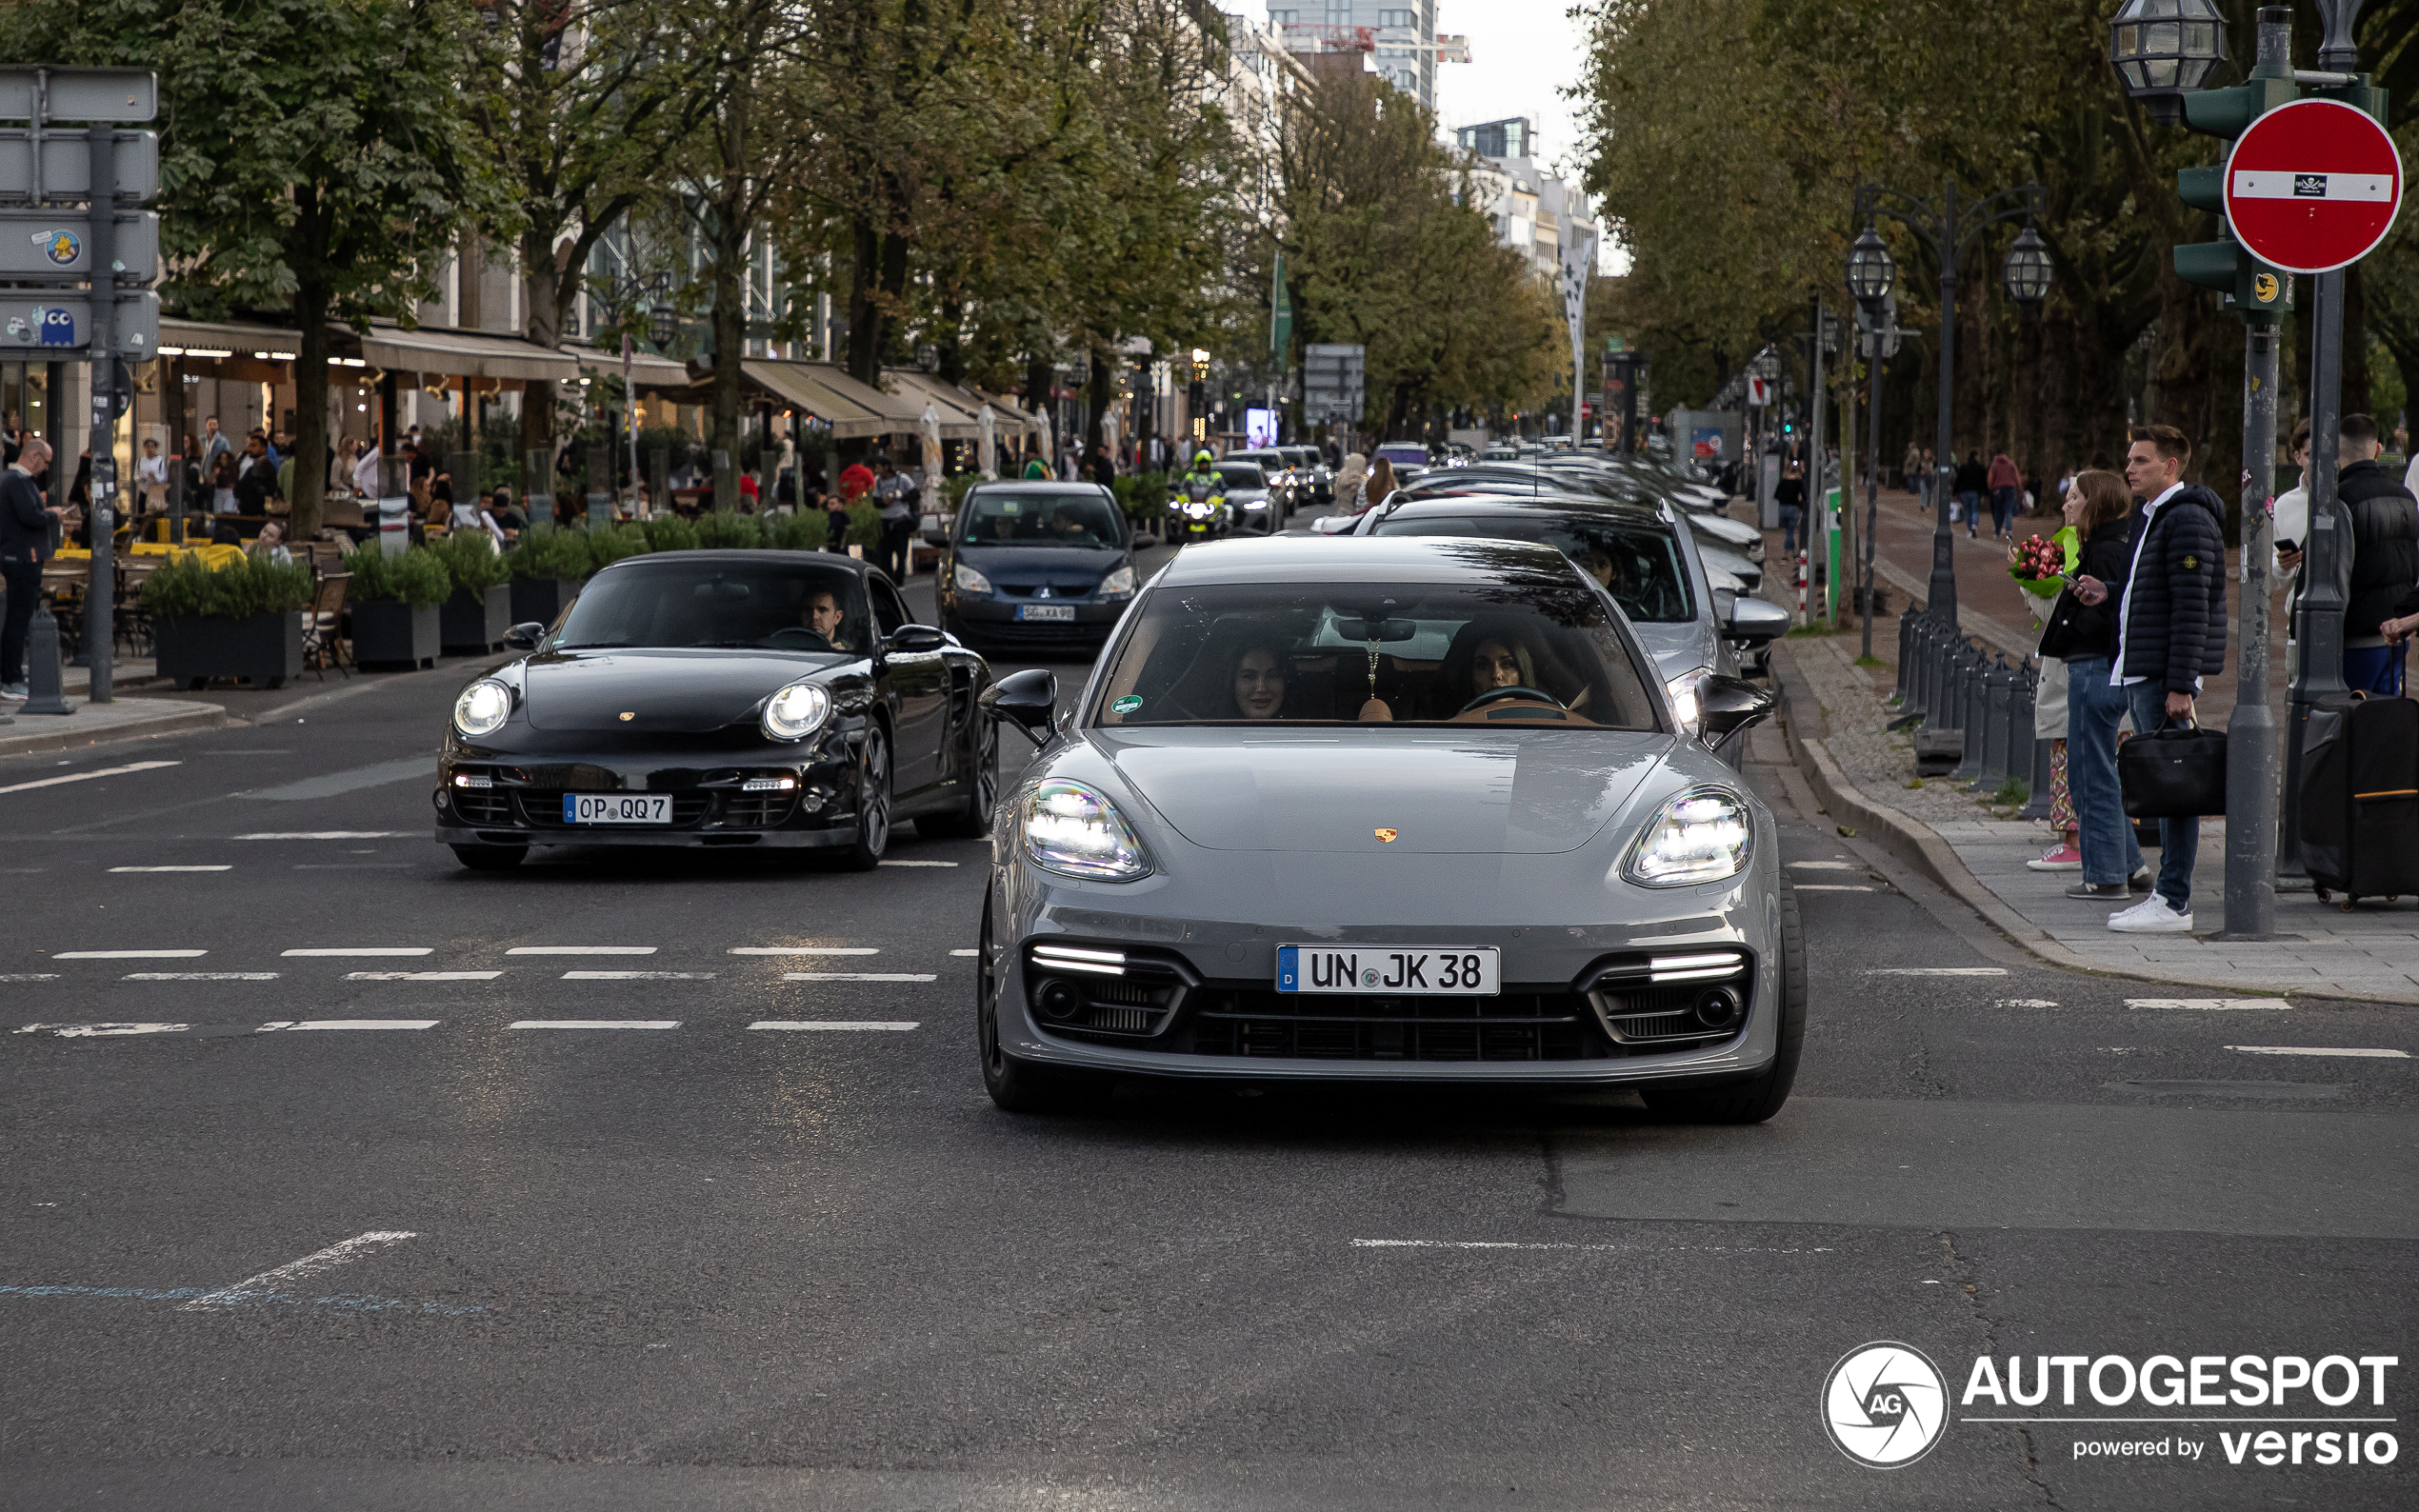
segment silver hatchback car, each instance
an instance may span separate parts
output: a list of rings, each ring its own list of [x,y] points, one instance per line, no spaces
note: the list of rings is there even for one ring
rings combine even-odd
[[[1047,1110],[1095,1098],[1117,1077],[1632,1084],[1660,1111],[1698,1120],[1762,1121],[1788,1097],[1804,1030],[1807,989],[1796,909],[1769,810],[1707,746],[1767,715],[1771,696],[1733,677],[1703,680],[1698,738],[1684,730],[1654,662],[1604,588],[1551,546],[1483,539],[1277,539],[1188,547],[1145,588],[1063,719],[1050,672],[1018,672],[986,696],[986,706],[1035,733],[1040,754],[997,811],[981,924],[977,1024],[982,1074],[993,1099],[1009,1110]]]

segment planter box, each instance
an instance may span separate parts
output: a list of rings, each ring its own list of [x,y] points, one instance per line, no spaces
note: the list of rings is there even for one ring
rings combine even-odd
[[[512,623],[510,583],[495,585],[477,593],[457,588],[451,598],[439,607],[441,646],[447,654],[477,655],[500,649],[505,636]]]
[[[300,611],[239,618],[204,617],[156,620],[154,627],[156,674],[181,686],[196,688],[210,678],[244,679],[257,686],[274,688],[304,670],[303,622]]]
[[[510,624],[537,622],[550,627],[578,592],[581,585],[578,581],[517,577],[510,581]]]
[[[431,666],[441,646],[440,609],[435,606],[415,609],[396,599],[356,603],[348,608],[354,662],[363,667],[413,668]]]

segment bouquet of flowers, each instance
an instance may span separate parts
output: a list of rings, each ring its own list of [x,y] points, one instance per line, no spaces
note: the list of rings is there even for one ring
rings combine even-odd
[[[2068,567],[2067,552],[2060,541],[2034,535],[2010,546],[2009,552],[2009,575],[2025,590],[2043,598],[2052,598],[2064,587],[2059,574]]]

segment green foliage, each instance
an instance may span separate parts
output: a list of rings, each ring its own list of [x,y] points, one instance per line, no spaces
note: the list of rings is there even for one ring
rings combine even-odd
[[[1131,522],[1155,526],[1164,514],[1169,497],[1169,474],[1162,472],[1141,472],[1118,476],[1112,483],[1111,491],[1120,508]]]
[[[879,507],[871,502],[862,500],[848,508],[849,529],[843,545],[854,545],[871,548],[879,545],[882,527]]]
[[[450,532],[442,541],[429,548],[446,568],[454,589],[477,595],[513,576],[512,567],[494,550],[490,536],[483,529],[462,529]]]
[[[443,561],[428,547],[413,547],[401,556],[389,558],[375,542],[369,546],[344,554],[344,568],[350,576],[347,596],[351,602],[400,601],[414,608],[431,607],[443,603],[453,592],[453,581]]]
[[[944,479],[942,487],[946,514],[953,519],[962,506],[965,496],[976,483],[983,481],[974,472],[963,472]]]
[[[234,618],[298,610],[310,605],[313,588],[312,570],[301,563],[278,565],[263,557],[248,555],[242,561],[214,571],[196,555],[174,558],[154,571],[141,587],[142,604],[155,619]]]
[[[777,549],[789,550],[816,551],[824,548],[828,539],[828,516],[821,510],[808,510],[773,518],[770,524],[770,545]]]
[[[587,528],[579,532],[588,555],[589,570],[595,570],[630,556],[646,553],[652,548],[647,531],[635,523],[619,523],[603,528]]]
[[[641,428],[638,438],[641,469],[651,473],[657,449],[666,449],[669,453],[669,471],[676,473],[697,458],[700,449],[692,433],[677,426],[660,426]]]
[[[761,517],[730,511],[709,510],[700,515],[695,527],[697,546],[702,548],[756,548],[765,546],[765,534]]]
[[[1993,804],[2005,806],[2020,806],[2029,800],[2029,786],[2027,779],[2011,776],[2003,780],[1990,800]]]
[[[504,555],[505,566],[514,578],[574,580],[584,579],[593,567],[586,532],[556,527],[550,524],[534,523],[522,532],[516,544]]]
[[[698,530],[686,520],[676,515],[666,514],[639,525],[650,550],[660,551],[696,549],[700,544]]]

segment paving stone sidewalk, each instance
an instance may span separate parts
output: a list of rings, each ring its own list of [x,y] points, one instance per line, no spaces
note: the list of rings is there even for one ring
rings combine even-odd
[[[1801,764],[1818,790],[1838,792],[1834,814],[1856,813],[1884,831],[1872,837],[1926,869],[2026,947],[2060,965],[2246,992],[2295,991],[2419,1003],[2419,900],[2363,905],[2349,914],[2307,892],[2279,895],[2276,926],[2282,938],[2254,943],[2209,940],[2224,928],[2224,820],[2204,820],[2192,890],[2197,931],[2188,935],[2128,935],[2107,929],[2109,907],[2063,896],[2076,874],[2033,872],[2024,866],[2055,840],[2047,823],[2023,822],[1943,779],[1910,789],[1914,758],[1905,736],[1889,733],[1890,686],[1854,664],[1855,637],[1792,637],[1776,649],[1775,661]]]

